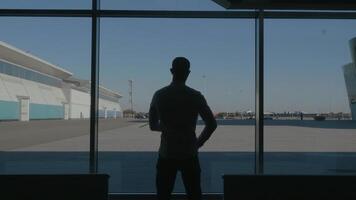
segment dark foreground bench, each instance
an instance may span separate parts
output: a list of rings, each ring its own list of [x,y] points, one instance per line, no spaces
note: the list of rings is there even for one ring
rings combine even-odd
[[[3,200],[108,200],[108,175],[98,174],[86,174],[84,175],[0,175],[0,199]]]
[[[223,175],[224,183],[224,200],[301,200],[347,200],[356,199],[356,176],[334,176],[300,175]]]

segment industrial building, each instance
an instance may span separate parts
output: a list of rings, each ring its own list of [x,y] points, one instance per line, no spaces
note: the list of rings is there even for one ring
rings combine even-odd
[[[78,119],[90,117],[90,81],[75,78],[72,73],[37,57],[14,47],[6,43],[0,41],[0,120],[18,120],[23,121],[45,119]],[[122,110],[118,100],[123,96],[118,93],[99,85],[99,117],[104,118],[116,118],[122,116]]]
[[[352,120],[356,120],[356,38],[354,38],[349,41],[351,53],[352,59],[352,63],[350,63],[346,65],[343,66],[344,75],[349,102],[352,118]]]

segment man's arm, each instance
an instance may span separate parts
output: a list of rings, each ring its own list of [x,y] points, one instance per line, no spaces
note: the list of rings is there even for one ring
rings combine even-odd
[[[151,102],[149,112],[149,125],[151,130],[154,131],[161,131],[160,123],[155,101],[156,101],[156,95],[154,95]]]
[[[211,110],[207,104],[207,103],[204,97],[202,95],[201,105],[199,109],[199,114],[205,123],[205,126],[202,132],[198,138],[197,143],[197,144],[199,148],[204,145],[204,144],[210,137],[217,127],[217,123]]]

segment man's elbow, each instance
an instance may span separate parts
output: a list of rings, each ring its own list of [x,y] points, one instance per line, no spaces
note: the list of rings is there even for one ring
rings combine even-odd
[[[149,127],[151,131],[156,131],[157,127],[153,126],[155,125],[149,124]]]
[[[150,120],[152,119],[150,117],[148,124],[151,131],[154,131],[154,122]]]
[[[153,131],[160,131],[160,126],[156,124],[149,124],[150,130]]]
[[[215,131],[217,127],[217,123],[215,119],[213,120],[209,123],[208,123],[207,127],[208,125],[208,127],[211,131],[211,132]]]
[[[212,127],[214,131],[215,131],[217,127],[217,123],[216,120],[214,120],[213,127]]]

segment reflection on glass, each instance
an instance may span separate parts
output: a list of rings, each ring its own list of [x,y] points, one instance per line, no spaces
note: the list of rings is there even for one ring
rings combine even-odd
[[[266,173],[299,174],[356,174],[355,149],[356,138],[355,131],[356,125],[354,116],[355,112],[353,100],[355,92],[354,84],[356,79],[354,67],[354,45],[355,32],[351,27],[355,26],[355,22],[350,20],[267,20],[266,25],[266,82],[265,87],[266,103],[266,124],[265,129]]]
[[[155,193],[155,169],[160,138],[160,133],[150,131],[147,122],[147,115],[150,103],[154,92],[170,83],[172,78],[169,70],[174,56],[186,56],[191,62],[191,71],[187,85],[200,91],[206,98],[218,121],[219,126],[205,146],[200,150],[200,160],[202,168],[202,184],[203,192],[222,192],[222,175],[230,173],[245,174],[254,173],[254,20],[239,20],[155,19],[102,19],[101,24],[101,49],[100,78],[101,84],[122,95],[118,101],[123,113],[123,118],[109,119],[102,119],[99,123],[99,171],[110,174],[110,192],[129,193]],[[183,192],[184,188],[179,173],[174,192]],[[200,121],[195,133],[200,134],[203,127]],[[101,100],[99,106],[102,111],[108,102]]]

